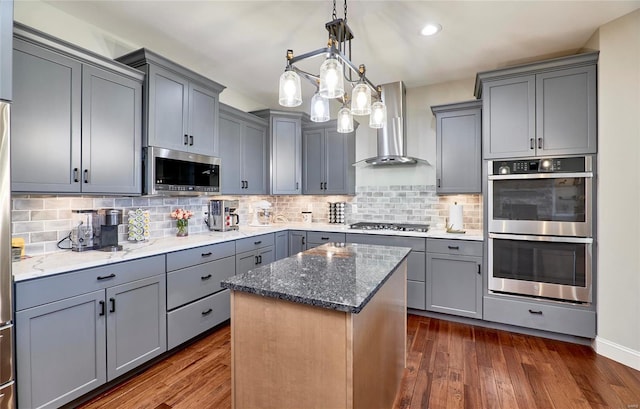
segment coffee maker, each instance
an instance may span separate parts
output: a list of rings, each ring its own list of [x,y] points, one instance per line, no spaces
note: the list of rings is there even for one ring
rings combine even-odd
[[[115,209],[99,209],[95,215],[93,226],[94,230],[94,247],[96,250],[107,251],[120,251],[123,247],[118,244],[118,227],[122,222],[122,211]]]
[[[239,230],[239,215],[236,213],[239,206],[239,200],[210,200],[208,206],[208,210],[205,214],[204,222],[208,226],[209,230],[216,231]]]
[[[73,227],[69,237],[71,244],[71,251],[80,252],[94,249],[94,232],[93,225],[96,213],[96,210],[89,210],[84,209],[80,210],[72,210]]]

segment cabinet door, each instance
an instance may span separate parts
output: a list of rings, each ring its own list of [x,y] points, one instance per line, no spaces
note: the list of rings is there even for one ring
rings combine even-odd
[[[220,129],[219,151],[221,159],[221,190],[222,194],[244,194],[242,179],[242,133],[243,125],[241,121],[234,117],[221,114],[219,123]]]
[[[16,312],[16,355],[18,399],[22,408],[57,408],[86,393],[106,382],[106,363],[104,299],[104,289],[78,296]]]
[[[148,145],[185,151],[189,149],[188,127],[187,129],[189,86],[188,81],[184,78],[167,70],[151,65],[149,69],[149,99],[148,112],[149,118]]]
[[[259,256],[258,263],[258,267],[267,265],[275,261],[275,252],[273,246],[269,246],[271,247],[266,247],[261,249],[257,252],[258,258]]]
[[[243,126],[243,142],[242,157],[243,179],[245,182],[245,188],[242,193],[247,194],[267,194],[266,176],[267,168],[267,141],[266,128],[248,123]]]
[[[485,82],[483,86],[483,144],[484,158],[509,158],[535,155],[535,75],[519,77],[504,80]]]
[[[445,194],[460,193],[481,193],[481,162],[482,158],[481,147],[481,109],[476,109],[445,112],[436,115],[437,143],[436,176],[437,180],[436,189],[437,193]]]
[[[289,247],[289,231],[283,231],[275,233],[275,261],[288,257]]]
[[[88,193],[100,193],[141,194],[141,134],[142,86],[139,82],[93,67],[84,65],[83,70],[82,107],[82,191]]]
[[[426,293],[427,310],[474,318],[482,319],[482,282],[481,267],[482,259],[478,257],[450,256],[432,253],[427,253],[427,268]]]
[[[107,310],[107,368],[108,380],[112,380],[156,356],[166,351],[166,283],[164,274],[108,288],[106,292]]]
[[[291,256],[304,251],[307,249],[306,244],[306,232],[302,231],[291,231],[289,234],[289,256]]]
[[[301,189],[302,166],[301,125],[300,120],[287,118],[272,117],[271,122],[271,194],[301,194]]]
[[[213,156],[218,156],[218,93],[209,90],[209,89],[190,83],[189,88],[189,150],[198,154]]]
[[[303,161],[304,165],[303,172],[303,194],[324,194],[324,182],[326,181],[325,162],[325,134],[324,129],[305,131],[303,134]]]
[[[241,253],[236,255],[236,275],[242,274],[247,272],[252,269],[256,268],[259,265],[258,260],[259,260],[258,256],[259,252],[257,251],[252,251]]]
[[[536,117],[537,155],[561,155],[597,153],[597,133],[596,66],[591,66],[549,72],[536,75]]]
[[[13,0],[0,0],[0,71],[3,75],[0,75],[0,100],[10,101],[12,98],[12,73],[13,65],[12,61],[13,51]]]
[[[11,168],[12,190],[18,192],[80,192],[81,146],[81,63],[21,40],[14,39],[13,102],[11,117],[12,126],[11,145]]]
[[[349,194],[349,183],[348,179],[349,171],[352,167],[352,163],[353,159],[349,157],[349,144],[355,144],[355,132],[344,134],[338,133],[334,128],[325,130],[325,172],[326,176],[324,194]]]

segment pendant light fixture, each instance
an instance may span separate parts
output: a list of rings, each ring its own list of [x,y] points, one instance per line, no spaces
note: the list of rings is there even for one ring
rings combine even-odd
[[[381,89],[375,86],[366,76],[366,70],[364,65],[357,66],[351,62],[351,40],[355,37],[347,24],[347,0],[344,0],[344,18],[337,18],[336,9],[336,0],[333,0],[332,21],[326,22],[325,27],[329,34],[328,46],[294,57],[292,50],[288,50],[286,55],[287,63],[284,73],[280,76],[279,99],[280,105],[287,107],[296,107],[302,104],[300,76],[315,84],[318,88],[311,101],[310,119],[315,122],[323,122],[329,120],[329,99],[339,99],[344,104],[338,113],[338,132],[344,133],[353,132],[353,115],[370,115],[369,123],[372,128],[382,128],[386,122],[386,108],[381,98]],[[300,69],[294,64],[298,62],[322,54],[328,56],[320,66],[319,75],[315,75]],[[346,87],[348,83],[352,88],[350,94]],[[350,108],[347,103],[350,96],[351,102]],[[372,99],[376,100],[373,104]]]

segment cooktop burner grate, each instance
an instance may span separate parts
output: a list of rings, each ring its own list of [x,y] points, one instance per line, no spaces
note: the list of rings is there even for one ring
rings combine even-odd
[[[429,228],[429,225],[423,224],[405,224],[387,223],[365,222],[359,222],[350,225],[350,229],[373,230],[390,230],[397,231],[420,232],[427,232]]]

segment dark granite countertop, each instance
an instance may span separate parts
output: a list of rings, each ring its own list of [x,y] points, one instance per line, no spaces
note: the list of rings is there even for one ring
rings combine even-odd
[[[396,268],[409,254],[410,248],[358,244],[328,243],[323,245],[227,279],[221,283],[222,287],[244,292],[351,313],[359,313]]]

